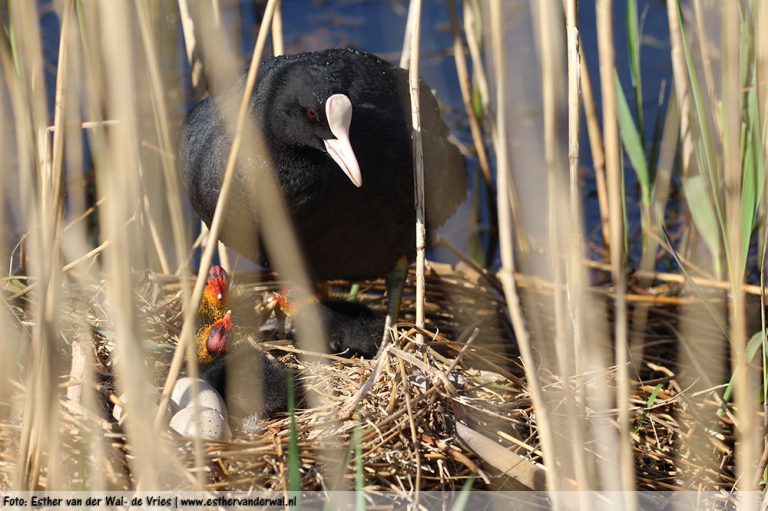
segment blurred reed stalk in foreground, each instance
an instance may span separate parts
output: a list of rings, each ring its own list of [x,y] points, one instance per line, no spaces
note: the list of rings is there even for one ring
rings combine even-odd
[[[578,1],[462,2],[463,20],[452,19],[454,51],[463,100],[486,189],[493,190],[492,166],[495,162],[501,269],[499,274],[535,410],[536,435],[530,452],[541,452],[549,490],[635,489],[636,430],[645,405],[634,398],[644,361],[649,308],[628,309],[628,271],[640,267],[642,277],[632,281],[650,295],[662,260],[681,272],[664,281],[685,282],[678,320],[679,379],[685,389],[735,397],[735,406],[722,404],[737,433],[735,474],[739,489],[758,489],[768,455],[761,443],[757,372],[750,364],[751,345],[763,368],[763,407],[768,401],[764,309],[761,330],[753,332],[744,283],[758,261],[764,303],[764,266],[768,236],[765,199],[766,121],[767,6],[755,1],[666,0],[674,86],[654,128],[643,113],[642,31],[635,0],[625,0],[631,84],[622,84],[617,71],[616,1],[597,0],[598,74],[589,76],[578,34]],[[105,2],[61,0],[51,4],[62,25],[54,92],[47,90],[38,1],[12,0],[0,4],[0,15],[8,30],[0,34],[0,238],[8,248],[0,257],[9,296],[0,310],[0,397],[0,418],[22,424],[13,444],[14,488],[74,489],[77,470],[92,490],[118,479],[133,488],[204,488],[210,476],[202,441],[194,440],[194,460],[186,463],[160,428],[171,388],[185,360],[195,376],[193,341],[197,305],[222,227],[223,209],[218,207],[193,286],[189,262],[192,245],[175,168],[175,134],[180,84],[176,64],[178,23],[182,27],[196,98],[225,91],[238,81],[243,58],[228,34],[220,2]],[[148,318],[138,305],[139,272],[148,268],[155,278],[179,278],[183,326],[158,407],[153,382],[164,379],[145,367]],[[267,151],[246,110],[269,34],[276,54],[284,52],[279,1],[268,1],[241,99],[223,105],[233,143],[219,204],[226,203],[236,162]],[[111,447],[99,427],[103,411],[90,346],[101,327],[112,330],[117,392],[125,396],[126,474],[114,474]],[[248,196],[264,219],[262,233],[282,275],[306,290],[311,287],[274,180],[266,179]],[[604,249],[610,252],[610,285],[601,287],[611,299],[600,303],[590,287],[579,166],[581,133],[587,136],[593,154]],[[418,74],[420,2],[413,1],[408,19],[402,62]],[[325,443],[324,480],[343,480],[348,444]],[[105,311],[111,325],[77,324],[74,344],[63,345],[65,319],[97,309]],[[71,440],[59,427],[66,419],[81,428],[82,467],[64,463],[63,448]],[[301,347],[323,354],[325,345],[318,317],[298,325]],[[708,460],[707,470],[721,471],[721,459],[711,453],[709,430],[691,432],[692,454]],[[634,227],[625,211],[637,202],[641,220],[639,262],[633,250]],[[418,447],[421,439],[407,392],[408,438]],[[519,285],[521,276],[546,283],[546,292]],[[394,378],[406,390],[409,378],[401,358]],[[675,201],[688,208],[678,223],[667,212]],[[67,374],[67,400],[61,402],[58,376]],[[84,148],[93,157],[93,173],[85,173]],[[637,181],[641,198],[637,201],[627,176]],[[630,509],[635,504],[627,494],[621,504]],[[419,446],[410,459],[421,466]],[[55,96],[52,113],[47,105],[49,91]],[[578,121],[583,107],[586,133]],[[599,82],[599,100],[591,89]],[[709,429],[727,430],[721,422]]]

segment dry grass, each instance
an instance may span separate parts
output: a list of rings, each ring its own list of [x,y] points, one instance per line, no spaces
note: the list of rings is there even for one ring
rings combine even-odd
[[[268,342],[264,346],[296,371],[307,396],[322,395],[326,404],[317,408],[300,408],[296,415],[303,489],[332,489],[341,483],[322,476],[326,467],[335,466],[337,477],[352,481],[355,466],[351,438],[358,419],[362,429],[362,448],[367,490],[407,493],[413,491],[418,471],[413,459],[418,449],[422,490],[459,490],[469,475],[479,476],[474,488],[520,489],[526,467],[542,463],[536,418],[524,373],[514,346],[497,280],[480,276],[470,268],[430,265],[423,347],[415,342],[413,287],[413,273],[406,291],[405,317],[398,330],[399,339],[372,390],[365,396],[353,417],[339,418],[339,412],[369,375],[375,361],[343,358],[296,349],[291,340]],[[719,389],[697,384],[683,388],[676,372],[675,303],[651,308],[646,334],[647,348],[638,381],[633,382],[629,409],[638,488],[660,490],[687,489],[728,491],[734,484],[732,415],[717,416]],[[122,427],[111,418],[110,410],[115,399],[114,368],[116,364],[115,329],[108,311],[98,305],[103,286],[95,284],[85,287],[69,286],[61,328],[63,358],[70,346],[80,342],[96,366],[98,406],[90,411],[62,396],[59,400],[63,443],[59,449],[68,488],[84,487],[90,483],[77,468],[90,440],[96,438],[104,447],[91,470],[101,470],[105,489],[132,489],[137,482],[131,468],[133,453]],[[204,442],[206,488],[213,490],[285,489],[289,417],[283,415],[265,421],[259,433],[237,431],[232,443]],[[145,336],[150,345],[143,365],[154,376],[154,392],[158,397],[182,323],[180,281],[174,276],[142,272],[134,298],[146,322]],[[509,450],[529,461],[501,474],[497,458],[483,459],[472,452],[455,430],[456,421],[493,440],[500,451]],[[16,467],[15,446],[21,424],[12,411],[0,425],[0,484],[9,488]],[[173,490],[194,480],[193,444],[163,431],[158,440],[178,451],[167,470],[187,473],[179,482],[151,486]],[[239,276],[235,292],[242,299],[257,303],[281,284],[271,274]],[[573,376],[568,385],[588,391],[615,387],[616,369],[609,369]],[[548,318],[552,287],[520,277],[522,288],[537,298],[526,314]],[[364,284],[359,300],[383,312],[386,306],[382,280]],[[33,325],[27,297],[19,297],[13,309],[19,330],[28,332]],[[563,388],[564,382],[550,372],[539,374],[543,388]],[[326,454],[341,445],[348,445],[343,461]],[[350,283],[335,282],[333,295],[343,297]],[[607,411],[586,409],[587,423],[598,419]],[[37,485],[41,489],[51,488],[44,470]],[[67,385],[65,373],[56,378],[60,387]],[[409,393],[411,412],[404,406],[405,392]],[[418,445],[414,444],[410,423],[414,424]],[[564,406],[555,406],[555,413],[566,413]],[[409,385],[403,386],[402,364]],[[469,325],[463,332],[457,332],[458,325]],[[83,332],[82,319],[90,326]],[[23,382],[13,382],[22,391]],[[649,407],[649,395],[656,394]]]

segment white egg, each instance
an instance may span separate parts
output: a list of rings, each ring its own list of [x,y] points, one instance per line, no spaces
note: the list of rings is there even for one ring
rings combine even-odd
[[[174,404],[176,410],[180,410],[195,404],[216,410],[225,417],[228,417],[227,409],[224,401],[218,392],[206,381],[202,379],[197,378],[199,392],[197,400],[192,401],[192,385],[193,379],[189,377],[185,377],[178,380],[172,389],[171,400]]]
[[[203,439],[230,441],[232,436],[231,430],[225,417],[217,410],[206,407],[193,405],[182,409],[171,418],[170,425],[171,429],[183,436],[189,438],[196,436]]]

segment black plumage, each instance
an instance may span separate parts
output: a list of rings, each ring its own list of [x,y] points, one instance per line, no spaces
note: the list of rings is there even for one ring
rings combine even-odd
[[[372,358],[376,355],[382,340],[382,332],[384,328],[384,319],[362,303],[343,300],[326,300],[322,302],[304,306],[297,313],[297,317],[307,314],[313,307],[322,322],[325,332],[328,337],[328,351],[346,356],[361,356],[365,358]]]
[[[402,255],[411,260],[415,257],[415,236],[414,185],[411,140],[410,104],[407,72],[369,54],[344,48],[273,58],[262,62],[249,111],[263,134],[271,154],[237,166],[233,194],[228,203],[221,238],[225,244],[244,256],[268,265],[257,236],[259,230],[249,191],[269,169],[269,156],[275,166],[277,179],[312,277],[319,280],[336,278],[357,279],[377,278],[387,274]],[[211,222],[231,144],[221,113],[222,106],[243,92],[240,86],[224,97],[203,99],[188,115],[183,128],[181,154],[184,181],[194,209],[207,224]],[[467,194],[464,160],[456,147],[447,140],[448,130],[441,119],[438,104],[427,85],[422,82],[420,92],[425,169],[427,228],[439,227],[450,217]],[[352,149],[345,151],[343,142],[345,121]],[[343,116],[347,113],[351,102],[351,122]]]
[[[288,381],[291,376],[291,370],[262,349],[251,345],[248,341],[244,340],[229,348],[226,354],[200,366],[200,375],[214,387],[225,400],[230,416],[243,418],[255,415],[259,417],[268,417],[288,409]]]

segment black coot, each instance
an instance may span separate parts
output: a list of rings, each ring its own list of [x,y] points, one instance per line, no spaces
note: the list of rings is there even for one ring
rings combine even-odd
[[[346,49],[334,49],[269,59],[261,64],[256,88],[251,103],[251,115],[268,143],[280,186],[311,276],[319,280],[338,278],[359,280],[388,275],[400,257],[415,258],[415,215],[408,72],[367,53]],[[211,222],[231,145],[217,99],[205,98],[188,115],[183,128],[181,156],[185,185],[194,209],[207,224]],[[427,85],[422,82],[420,91],[426,189],[427,226],[434,229],[444,223],[464,199],[467,187],[464,160],[457,148],[447,140],[448,130],[441,119],[438,104]],[[269,264],[259,243],[255,210],[249,202],[249,187],[256,187],[269,166],[267,158],[239,165],[221,236],[224,243],[245,257]],[[242,88],[228,96],[235,98]]]

